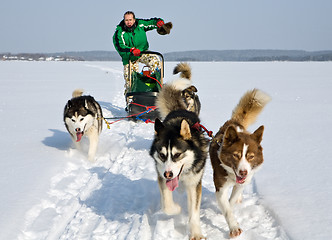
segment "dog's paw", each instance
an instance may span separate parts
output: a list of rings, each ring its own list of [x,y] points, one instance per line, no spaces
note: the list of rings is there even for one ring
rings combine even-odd
[[[89,155],[88,158],[88,160],[92,163],[96,162],[96,159],[94,155],[92,156]]]
[[[238,236],[242,233],[242,230],[238,227],[230,230],[230,234],[229,234],[231,238],[234,238]]]
[[[191,238],[188,239],[193,240],[198,240],[207,239],[207,238],[200,234],[196,234],[189,237]]]
[[[163,212],[168,215],[176,215],[180,213],[181,211],[181,209],[180,205],[179,205],[175,203],[173,204],[170,206],[168,206],[163,208]]]

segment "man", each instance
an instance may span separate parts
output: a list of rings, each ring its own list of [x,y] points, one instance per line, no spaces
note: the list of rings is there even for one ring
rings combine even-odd
[[[144,54],[142,57],[140,52],[148,50],[149,46],[147,39],[146,32],[152,30],[157,29],[157,32],[161,35],[169,34],[172,27],[172,22],[164,23],[163,19],[159,18],[143,19],[136,19],[135,14],[131,11],[127,11],[124,15],[124,19],[117,25],[116,30],[113,36],[113,43],[115,48],[121,57],[124,67],[124,78],[126,82],[125,86],[126,90],[129,86],[129,77],[128,73],[129,67],[129,61],[133,62],[132,66],[132,70],[138,72],[138,62],[143,63],[149,67],[152,73],[158,69],[160,69],[160,62],[157,56],[150,54]]]

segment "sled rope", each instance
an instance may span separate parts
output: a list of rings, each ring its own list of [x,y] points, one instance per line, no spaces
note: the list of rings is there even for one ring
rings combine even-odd
[[[139,117],[146,113],[148,113],[155,110],[156,108],[155,106],[154,108],[150,108],[147,110],[143,112],[136,116],[136,119],[139,120],[140,120],[146,123],[155,123],[150,119],[144,119]]]
[[[147,110],[152,109],[154,110],[158,107],[154,106],[148,106],[140,104],[133,102],[131,103],[130,104],[142,107],[146,108]]]
[[[155,123],[149,119],[143,119],[139,117],[143,115],[143,114],[148,113],[157,109],[157,107],[155,106],[147,106],[135,103],[131,103],[146,108],[146,110],[139,113],[134,114],[124,117],[120,117],[104,118],[105,117],[101,118],[100,119],[104,120],[106,124],[108,129],[110,129],[110,125],[125,119],[129,118],[136,117],[137,120],[140,120],[146,123]],[[108,122],[107,119],[117,119],[117,120],[112,122]]]
[[[198,122],[197,122],[191,127],[194,129],[198,131],[202,131],[202,129],[204,130],[211,139],[211,141],[217,142],[216,143],[220,146],[221,144],[222,143],[213,136],[213,132],[212,131],[208,131],[207,128],[202,125]]]
[[[154,78],[149,75],[144,75],[147,77],[154,80],[158,83],[161,88],[163,87],[161,83],[155,78]]]
[[[202,131],[202,129],[204,130],[211,139],[211,141],[216,142],[219,146],[221,145],[221,141],[220,141],[213,136],[213,132],[212,131],[208,131],[207,128],[206,128],[198,122],[197,122],[191,127],[197,130],[198,131]]]
[[[197,122],[191,127],[197,130],[198,131],[202,131],[202,129],[206,132],[209,137],[213,138],[213,133],[212,131],[208,131],[207,128],[202,125],[198,122]]]
[[[127,118],[133,117],[139,114],[141,113],[139,113],[137,114],[135,114],[124,117],[118,117],[108,118],[104,118],[104,117],[100,119],[104,120],[106,124],[108,129],[110,129],[110,125],[114,123],[118,122]],[[107,119],[119,119],[117,120],[112,122],[108,122]]]
[[[131,103],[139,106],[144,107],[147,109],[146,110],[139,113],[134,114],[124,117],[102,118],[98,118],[104,120],[106,124],[108,129],[110,129],[110,125],[112,124],[128,118],[135,117],[136,115],[136,119],[145,122],[146,124],[149,123],[156,123],[150,119],[139,118],[143,115],[152,111],[154,111],[158,108],[155,106],[147,106],[135,103]],[[213,136],[213,132],[208,130],[207,128],[198,122],[197,122],[190,128],[192,128],[198,131],[202,131],[207,133],[207,134],[211,139],[211,141],[213,141],[217,143],[220,147],[221,142],[218,140]],[[107,119],[119,119],[117,120],[112,122],[108,122]]]
[[[155,106],[146,106],[141,104],[135,103],[130,103],[137,106],[143,107],[147,108],[145,109],[147,110],[137,114],[136,119],[139,120],[144,121],[146,123],[155,123],[152,121],[153,120],[140,118],[142,115],[156,110],[158,108]]]

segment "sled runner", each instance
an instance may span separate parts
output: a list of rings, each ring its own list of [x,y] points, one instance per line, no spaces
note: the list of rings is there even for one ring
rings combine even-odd
[[[164,74],[164,59],[162,54],[158,52],[149,51],[145,51],[141,53],[141,55],[148,54],[152,54],[156,55],[161,63],[161,69],[157,69],[153,74],[148,66],[144,66],[141,72],[132,71],[131,62],[129,62],[129,88],[125,96],[126,100],[126,109],[129,116],[134,116],[130,119],[138,119],[150,121],[154,121],[157,116],[158,118],[158,112],[155,105],[156,96],[162,87]]]

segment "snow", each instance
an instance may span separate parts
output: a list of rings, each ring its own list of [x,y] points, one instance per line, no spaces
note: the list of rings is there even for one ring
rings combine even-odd
[[[88,143],[85,139],[82,152],[75,149],[63,123],[63,108],[75,88],[83,88],[101,104],[105,117],[125,116],[124,105],[122,67],[120,62],[0,62],[0,117],[1,121],[0,180],[0,239],[188,239],[186,197],[182,190],[175,191],[175,199],[182,207],[182,214],[175,216],[167,216],[160,211],[160,200],[153,160],[148,153],[153,137],[153,124],[137,123],[123,120],[110,125],[110,130],[104,123],[95,164],[86,159]],[[284,239],[332,239],[332,211],[330,205],[332,198],[332,188],[329,179],[332,166],[331,156],[332,90],[332,62],[261,62],[257,63],[227,62],[192,62],[193,80],[202,103],[201,124],[215,133],[230,116],[233,109],[244,92],[256,87],[270,94],[272,100],[249,130],[253,131],[261,125],[265,126],[263,141],[265,161],[262,168],[255,176],[251,185],[245,189],[243,203],[236,206],[235,213],[244,233],[236,239]],[[201,222],[203,234],[209,239],[228,239],[228,228],[215,200],[211,166],[208,160],[203,180],[203,191],[201,209]],[[177,62],[166,62],[165,81],[175,79],[171,72]]]

